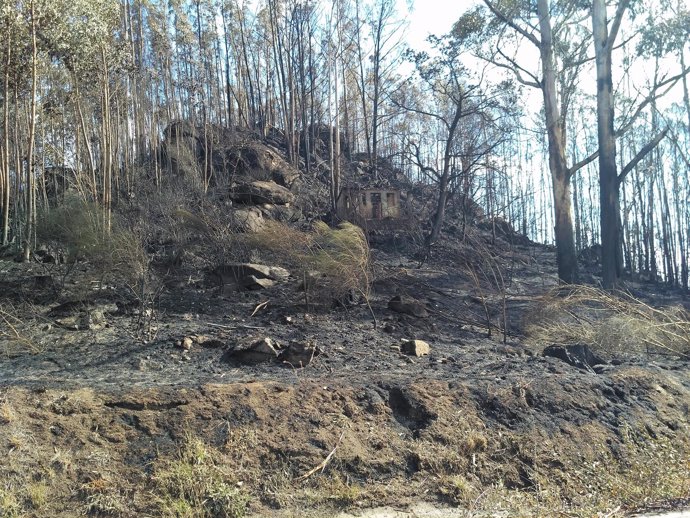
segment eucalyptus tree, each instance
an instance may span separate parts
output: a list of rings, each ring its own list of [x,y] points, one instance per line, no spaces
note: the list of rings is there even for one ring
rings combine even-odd
[[[648,93],[634,108],[630,116],[614,129],[615,113],[613,78],[613,53],[625,17],[631,13],[632,0],[620,0],[614,4],[613,18],[609,19],[609,6],[605,0],[591,0],[591,18],[597,82],[597,120],[599,156],[600,212],[603,282],[606,288],[615,287],[622,272],[620,205],[620,187],[626,176],[647,154],[653,150],[666,135],[667,130],[663,130],[652,138],[619,172],[617,163],[616,138],[625,133],[644,109],[666,93],[688,73],[688,68],[683,68],[675,74],[656,78]],[[665,23],[658,23],[641,31],[643,35],[657,34],[650,39],[659,43],[658,32],[665,29]],[[658,45],[653,45],[657,59],[664,53],[665,49]],[[680,19],[685,20],[685,17],[676,17],[676,22]],[[643,39],[641,50],[645,47]]]
[[[11,119],[17,120],[16,115],[12,118],[12,91],[18,89],[23,82],[21,78],[27,76],[26,62],[24,58],[22,41],[26,41],[26,24],[22,23],[22,19],[17,17],[16,4],[10,2],[2,3],[0,14],[4,41],[2,45],[2,106],[3,112],[2,133],[3,137],[0,143],[0,199],[2,230],[0,245],[7,246],[10,238],[10,214],[12,202],[11,194],[13,189],[11,176],[13,152],[16,148],[13,144],[11,137],[12,128]]]
[[[37,37],[38,23],[37,19],[41,14],[34,0],[29,0],[28,11],[29,24],[30,52],[31,74],[30,105],[28,125],[28,139],[26,159],[26,176],[24,187],[26,194],[25,232],[23,246],[23,260],[27,262],[30,258],[32,239],[35,233],[36,219],[36,203],[35,170],[34,149],[35,145],[37,93],[38,79],[38,50]]]
[[[389,89],[394,83],[393,76],[401,57],[401,43],[407,24],[398,12],[395,0],[375,0],[363,7],[360,0],[355,0],[355,10],[357,21],[355,29],[355,38],[357,47],[359,72],[358,82],[366,145],[369,160],[376,175],[376,162],[379,148],[382,119],[381,113],[383,101]],[[368,60],[371,66],[366,66]]]
[[[587,38],[579,24],[574,22],[581,7],[579,2],[551,2],[547,0],[484,0],[484,6],[468,12],[455,24],[454,35],[461,40],[475,41],[479,56],[500,68],[509,70],[521,84],[541,90],[544,109],[543,113],[548,145],[555,224],[555,237],[557,252],[558,275],[562,282],[572,283],[577,281],[578,273],[572,210],[571,180],[574,173],[596,158],[591,155],[569,166],[566,154],[566,115],[570,107],[571,96],[576,86],[578,73],[586,62]],[[537,70],[533,65],[536,61],[530,47],[536,51],[541,66]]]

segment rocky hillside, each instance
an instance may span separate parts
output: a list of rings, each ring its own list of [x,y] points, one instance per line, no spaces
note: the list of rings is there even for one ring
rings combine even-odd
[[[683,507],[690,496],[690,332],[684,298],[652,284],[630,284],[631,295],[611,295],[589,287],[556,287],[554,251],[516,234],[508,224],[484,219],[480,211],[449,221],[446,237],[420,267],[420,224],[367,235],[348,225],[335,229],[313,221],[326,214],[327,186],[317,172],[311,178],[291,167],[278,146],[252,137],[204,132],[183,123],[169,129],[161,160],[177,171],[175,180],[120,204],[110,241],[71,231],[67,221],[84,230],[90,207],[65,197],[50,220],[66,223],[45,232],[44,246],[31,263],[0,262],[0,476],[0,516],[70,517],[78,515],[141,517],[333,516],[385,505],[401,509],[429,502],[428,511],[469,516],[623,516],[638,509]],[[590,260],[591,276],[596,281],[597,261]],[[426,206],[418,189],[413,203]]]

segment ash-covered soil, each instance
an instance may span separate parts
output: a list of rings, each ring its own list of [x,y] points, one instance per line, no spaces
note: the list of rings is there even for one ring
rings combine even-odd
[[[448,242],[421,266],[389,243],[373,248],[374,282],[370,301],[339,308],[304,295],[299,276],[291,277],[266,290],[248,291],[218,285],[203,271],[188,269],[172,274],[150,305],[132,307],[116,287],[98,285],[86,292],[78,271],[71,275],[59,297],[42,279],[43,265],[0,262],[2,316],[0,344],[0,516],[312,516],[335,516],[340,512],[387,505],[402,506],[430,502],[437,507],[448,506],[474,516],[620,516],[643,507],[680,508],[690,495],[690,363],[682,357],[622,352],[589,369],[546,355],[525,336],[525,323],[540,309],[538,297],[556,285],[553,250],[536,245],[511,245],[478,235],[492,255],[496,271],[471,266],[476,246]],[[292,354],[251,365],[231,351],[265,337]],[[388,309],[389,300],[396,295],[417,300],[427,314],[415,316]],[[428,342],[430,353],[420,357],[400,352],[404,339]],[[680,300],[647,291],[650,298],[660,305]],[[79,287],[83,296],[69,298]]]

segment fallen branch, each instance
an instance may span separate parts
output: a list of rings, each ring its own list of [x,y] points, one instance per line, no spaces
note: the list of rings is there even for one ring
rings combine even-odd
[[[306,473],[295,479],[296,482],[301,482],[305,480],[315,473],[320,471],[323,472],[334,455],[344,436],[345,430],[343,430],[334,448],[326,457],[321,463]]]
[[[266,328],[263,326],[254,326],[242,324],[234,325],[236,326],[231,326],[213,323],[207,323],[206,325],[226,330],[245,329],[262,330]]]
[[[14,325],[9,320],[11,317],[17,323],[21,323],[21,320],[0,309],[0,317],[5,324],[10,329],[11,333],[1,332],[0,336],[4,336],[11,340],[14,340],[24,345],[33,353],[37,353],[40,351],[31,340],[22,336]]]
[[[264,308],[268,305],[270,301],[268,300],[263,302],[262,302],[257,305],[254,310],[250,316],[251,317],[255,316],[260,310]]]

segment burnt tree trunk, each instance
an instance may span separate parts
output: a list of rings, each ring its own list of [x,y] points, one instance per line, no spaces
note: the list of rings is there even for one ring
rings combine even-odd
[[[605,0],[592,0],[592,21],[597,79],[597,104],[599,159],[600,211],[603,281],[604,287],[609,289],[615,287],[619,279],[622,261],[620,250],[620,228],[619,185],[617,171],[612,76],[612,50],[623,15],[630,0],[621,0],[618,7],[609,32]]]
[[[549,154],[549,165],[552,178],[555,221],[555,236],[557,251],[558,278],[565,283],[576,283],[578,276],[572,212],[571,172],[567,166],[564,141],[564,120],[559,109],[556,87],[556,75],[553,50],[553,38],[549,12],[548,0],[538,0],[537,9],[540,20],[540,39],[539,46],[542,62],[542,71],[543,77],[541,86],[544,101]]]

